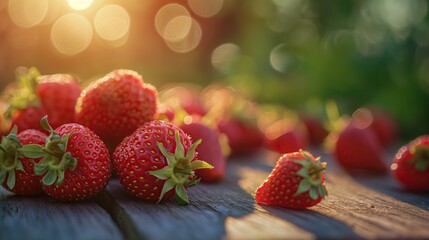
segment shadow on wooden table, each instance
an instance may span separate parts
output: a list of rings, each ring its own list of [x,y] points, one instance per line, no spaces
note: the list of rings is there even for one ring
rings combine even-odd
[[[318,238],[325,239],[362,239],[362,237],[355,233],[353,229],[349,226],[342,222],[316,211],[309,209],[303,210],[299,210],[289,209],[273,206],[269,206],[261,205],[261,208],[273,215],[283,219],[312,234]]]
[[[412,192],[408,191],[401,187],[399,183],[394,180],[392,175],[382,176],[364,176],[360,175],[351,177],[358,183],[366,187],[376,191],[387,195],[398,200],[429,211],[429,193],[422,193]]]

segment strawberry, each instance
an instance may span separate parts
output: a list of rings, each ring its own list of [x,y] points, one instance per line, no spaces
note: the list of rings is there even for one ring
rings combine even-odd
[[[429,135],[423,135],[410,142],[410,143],[400,148],[394,158],[391,168],[393,175],[397,181],[403,185],[407,189],[413,191],[429,191]]]
[[[17,127],[15,126],[7,136],[2,138],[0,149],[0,181],[6,189],[19,195],[35,195],[43,193],[42,188],[40,183],[41,177],[34,175],[34,163],[40,162],[40,158],[36,159],[30,159],[24,156],[21,150],[22,150],[23,145],[32,144],[44,145],[47,137],[45,134],[37,130],[28,129],[23,131],[17,135]]]
[[[281,153],[295,152],[299,150],[308,146],[308,136],[306,130],[302,125],[296,124],[291,123],[285,119],[282,119],[268,126],[264,133],[264,145],[269,149],[276,152]]]
[[[64,201],[78,201],[88,199],[93,197],[105,187],[110,177],[111,171],[111,165],[107,148],[99,137],[86,127],[75,123],[64,124],[53,130],[47,121],[47,117],[44,117],[41,122],[44,129],[51,133],[47,140],[45,146],[31,144],[24,146],[22,151],[26,157],[37,158],[43,157],[39,163],[35,164],[35,174],[43,176],[42,181],[42,188],[45,193],[54,199]]]
[[[20,69],[19,77],[20,87],[12,90],[12,94],[8,99],[10,106],[6,113],[12,120],[12,125],[16,125],[20,131],[27,129],[36,129],[44,131],[40,126],[40,121],[43,116],[48,115],[52,120],[52,126],[57,127],[65,123],[74,121],[74,109],[76,101],[80,94],[81,89],[77,81],[73,76],[66,74],[45,75],[41,76],[37,69],[31,67],[29,70],[25,69]]]
[[[221,145],[219,139],[219,133],[214,130],[201,122],[195,121],[191,121],[193,122],[181,124],[180,128],[193,139],[201,139],[202,141],[198,147],[199,157],[208,163],[213,166],[213,169],[200,169],[195,172],[197,177],[200,177],[202,182],[217,182],[223,180],[225,173],[226,159],[222,151]]]
[[[38,86],[37,91],[39,99],[49,118],[51,126],[55,128],[63,124],[68,123],[74,122],[74,115],[76,102],[81,93],[81,88],[77,81],[73,76],[66,74],[56,74],[52,75],[46,75],[39,77],[38,82]]]
[[[261,186],[256,190],[255,201],[260,204],[273,205],[289,208],[302,209],[316,205],[328,194],[324,182],[324,172],[326,167],[326,163],[321,163],[318,157],[316,160],[309,152],[301,150],[298,152],[288,153],[280,157],[271,173]]]
[[[197,160],[195,150],[202,140],[199,140],[192,144],[191,139],[178,127],[170,123],[158,120],[154,120],[145,123],[131,135],[127,137],[118,145],[113,154],[113,163],[122,185],[130,194],[146,201],[157,202],[167,199],[174,195],[176,200],[180,204],[188,204],[189,200],[186,192],[186,188],[197,184],[199,180],[195,175],[195,169],[212,168],[212,166],[202,160]]]
[[[218,128],[221,133],[226,135],[231,151],[231,156],[243,156],[251,154],[258,150],[262,146],[263,142],[263,138],[262,134],[257,127],[235,118],[230,118],[221,120],[218,124]]]
[[[334,158],[347,170],[355,173],[360,172],[380,174],[387,172],[387,167],[384,162],[382,148],[373,130],[370,126],[370,122],[368,122],[366,116],[360,116],[354,115],[353,118],[345,129],[341,131],[336,141],[334,148]]]
[[[388,147],[393,144],[397,140],[398,134],[397,125],[395,119],[386,112],[378,109],[374,109],[376,110],[371,110],[371,111],[373,118],[371,125],[379,141],[382,145],[384,147]]]
[[[106,144],[111,149],[121,142],[123,138],[129,135],[144,123],[154,119],[157,109],[157,91],[151,84],[144,83],[140,75],[136,72],[128,70],[115,70],[104,77],[94,82],[85,89],[78,101],[76,108],[76,121],[81,124],[93,130]]]
[[[315,117],[310,116],[306,115],[308,116],[302,116],[301,119],[302,123],[304,124],[307,129],[308,134],[310,143],[316,146],[321,145],[326,137],[327,137],[329,133],[328,131],[323,124],[322,121]]]

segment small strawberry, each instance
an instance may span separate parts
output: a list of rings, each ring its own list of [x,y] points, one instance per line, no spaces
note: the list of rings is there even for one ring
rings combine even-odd
[[[260,204],[273,205],[289,208],[302,209],[316,205],[328,194],[324,182],[324,172],[326,167],[326,163],[321,163],[318,158],[316,159],[308,152],[302,150],[296,152],[285,154],[279,158],[276,165],[264,183],[256,190],[255,201]]]
[[[12,125],[16,125],[20,131],[27,129],[34,129],[43,130],[40,126],[40,121],[43,116],[48,115],[52,120],[52,126],[57,127],[65,123],[74,121],[74,109],[76,101],[80,94],[81,89],[77,81],[73,76],[66,74],[45,75],[41,76],[37,69],[33,68],[28,69],[22,68],[18,69],[19,88],[11,90],[11,95],[8,99],[10,106],[5,114],[12,119]]]
[[[257,127],[247,123],[241,120],[232,118],[220,120],[218,124],[218,128],[221,133],[226,135],[231,152],[231,156],[245,156],[253,153],[260,149],[263,144],[263,135]]]
[[[371,118],[364,112],[359,112],[359,114],[354,114],[352,119],[349,123],[347,127],[340,132],[336,141],[333,152],[335,158],[341,166],[342,166],[347,170],[353,173],[372,173],[377,174],[386,173],[387,169],[387,166],[384,161],[383,154],[383,150],[373,130],[370,126],[371,122]]]
[[[197,184],[199,180],[195,175],[195,170],[205,168],[212,168],[212,166],[202,160],[197,160],[195,150],[201,140],[199,140],[192,144],[190,138],[179,128],[173,124],[157,120],[153,120],[145,123],[132,134],[124,139],[117,147],[113,154],[113,162],[121,183],[124,188],[131,194],[146,201],[157,202],[167,199],[174,195],[178,204],[189,204],[186,188]]]
[[[226,163],[226,159],[222,151],[222,148],[219,139],[219,134],[214,130],[201,122],[195,121],[190,122],[192,123],[185,123],[180,126],[181,129],[193,139],[201,139],[202,141],[198,148],[199,158],[203,159],[208,163],[213,166],[213,169],[200,169],[195,172],[197,177],[200,177],[202,182],[217,182],[223,180],[225,173]]]
[[[394,158],[391,168],[394,177],[407,189],[413,191],[429,191],[429,135],[423,135],[410,142],[410,143],[400,148]]]
[[[26,157],[37,158],[43,157],[34,167],[36,175],[42,175],[42,187],[44,192],[51,197],[57,200],[66,201],[76,201],[88,199],[93,197],[105,187],[110,177],[111,171],[111,166],[108,151],[101,139],[90,130],[82,125],[71,123],[62,125],[54,130],[47,122],[47,117],[44,117],[41,122],[42,127],[51,133],[46,142],[45,146],[35,145],[30,144],[23,147],[23,152]]]
[[[268,126],[264,133],[264,145],[269,149],[276,152],[280,153],[284,153],[295,152],[308,146],[308,136],[305,127],[301,125],[290,123],[287,119],[282,119]]]
[[[373,128],[376,135],[383,147],[388,147],[392,145],[397,140],[398,136],[398,132],[397,125],[395,120],[391,115],[384,111],[377,109],[371,110],[371,111],[373,118],[373,120],[371,126]]]
[[[302,123],[304,124],[307,129],[308,134],[311,145],[312,144],[316,146],[321,145],[329,133],[328,131],[323,124],[321,120],[315,117],[313,117],[306,115],[308,116],[302,116],[301,119]]]
[[[78,101],[76,108],[76,121],[81,124],[93,130],[106,144],[111,149],[121,142],[123,138],[129,135],[144,123],[154,119],[157,111],[157,91],[151,84],[144,83],[140,75],[136,72],[128,70],[115,70],[104,77],[94,82],[85,89]]]
[[[6,189],[19,195],[35,195],[43,193],[42,188],[40,183],[41,177],[34,175],[34,163],[40,162],[40,158],[34,160],[23,156],[22,146],[28,144],[33,144],[44,145],[47,137],[45,134],[39,131],[30,129],[23,131],[17,135],[16,125],[7,136],[2,138],[2,141],[0,147],[0,181]]]

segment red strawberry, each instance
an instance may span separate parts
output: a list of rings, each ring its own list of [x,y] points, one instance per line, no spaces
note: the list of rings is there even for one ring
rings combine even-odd
[[[111,171],[111,166],[108,151],[101,139],[90,130],[82,125],[71,123],[62,125],[54,130],[49,125],[45,116],[42,120],[42,127],[51,133],[44,147],[37,145],[27,145],[23,147],[23,152],[27,157],[36,158],[42,157],[39,163],[35,165],[35,175],[43,175],[42,182],[43,191],[51,197],[58,200],[65,201],[76,201],[88,199],[93,197],[105,187],[110,177]]]
[[[373,120],[371,125],[374,130],[375,133],[381,144],[385,147],[387,147],[391,145],[396,141],[398,136],[398,132],[395,120],[394,118],[384,111],[380,110],[373,110],[371,111],[373,118]]]
[[[223,180],[225,174],[226,160],[224,155],[222,151],[221,145],[219,139],[219,135],[216,131],[200,122],[193,121],[193,122],[186,124],[181,125],[180,128],[193,139],[201,139],[202,141],[198,147],[199,157],[208,163],[213,166],[213,169],[201,169],[196,171],[197,177],[200,177],[202,182],[217,182]]]
[[[0,147],[0,181],[6,189],[20,195],[35,195],[43,193],[42,188],[40,183],[41,177],[34,175],[34,162],[39,162],[40,158],[34,160],[25,157],[21,151],[23,145],[32,144],[44,145],[46,140],[46,135],[40,131],[28,129],[23,131],[17,135],[17,129],[15,126],[10,133],[10,134],[3,138]]]
[[[267,148],[273,151],[280,153],[284,153],[295,152],[299,150],[308,146],[308,137],[304,127],[300,125],[293,124],[288,121],[284,119],[276,122],[272,124],[266,129],[264,134],[265,138],[265,142],[264,143]]]
[[[269,205],[275,205],[288,208],[302,209],[316,205],[328,194],[324,182],[324,172],[326,167],[326,163],[321,163],[318,158],[316,159],[308,152],[300,150],[301,151],[286,154],[280,157],[271,173],[262,185],[256,190],[255,200],[257,203]]]
[[[140,75],[134,71],[126,70],[117,70],[108,74],[104,77],[93,83],[85,89],[78,101],[76,109],[76,118],[77,122],[88,127],[101,137],[108,147],[112,150],[125,137],[129,135],[144,123],[154,119],[157,109],[157,91],[151,84],[144,83]]]
[[[63,124],[68,123],[74,122],[74,114],[75,110],[76,102],[81,92],[81,87],[73,76],[66,74],[55,74],[53,75],[47,75],[41,76],[38,80],[38,86],[37,91],[40,101],[48,116],[49,117],[51,126],[55,128]]]
[[[199,140],[192,144],[190,138],[179,128],[173,124],[157,120],[153,120],[144,124],[131,135],[123,140],[117,147],[113,154],[113,162],[121,183],[128,192],[133,195],[146,201],[157,202],[167,199],[174,195],[180,204],[188,204],[189,200],[185,189],[198,183],[194,170],[204,168],[212,168],[212,166],[203,161],[196,160],[195,149],[200,142]]]
[[[391,168],[394,177],[407,189],[413,191],[429,191],[429,135],[423,135],[410,142],[410,143],[400,148],[394,158]]]
[[[382,148],[373,130],[370,126],[370,122],[367,121],[366,116],[354,116],[349,124],[339,135],[334,147],[334,155],[337,161],[347,170],[351,172],[381,173],[385,173],[387,171],[387,167],[384,162]]]
[[[220,120],[218,124],[218,128],[220,132],[226,135],[231,151],[231,156],[243,156],[251,154],[258,150],[262,146],[263,142],[263,137],[261,133],[257,127],[253,126],[242,121],[234,118]]]
[[[309,138],[311,144],[315,145],[319,145],[323,143],[324,139],[328,136],[329,132],[328,131],[320,120],[314,117],[308,116],[305,116],[301,117],[301,120],[307,129]]]
[[[20,88],[12,90],[12,96],[8,99],[10,106],[6,113],[12,120],[12,124],[17,126],[20,131],[27,129],[34,129],[43,130],[40,126],[40,121],[43,116],[48,115],[52,120],[52,125],[55,127],[65,123],[72,122],[74,117],[74,109],[78,96],[80,95],[81,89],[77,81],[73,76],[65,74],[58,74],[41,76],[37,69],[31,67],[29,70],[22,68],[19,76]]]

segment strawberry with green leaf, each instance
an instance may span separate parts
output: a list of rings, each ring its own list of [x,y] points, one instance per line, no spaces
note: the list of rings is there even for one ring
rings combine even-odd
[[[34,163],[40,162],[40,158],[31,159],[24,156],[22,150],[24,145],[31,144],[40,146],[44,145],[47,137],[45,134],[37,130],[30,129],[22,131],[21,133],[17,134],[17,127],[15,126],[7,136],[3,137],[0,146],[0,182],[6,189],[19,195],[35,195],[43,193],[40,181],[42,177],[34,175]]]
[[[34,167],[35,174],[42,177],[42,188],[45,193],[56,200],[67,201],[76,201],[85,200],[93,197],[102,190],[106,186],[111,174],[111,165],[108,151],[102,140],[89,129],[81,125],[74,123],[65,124],[60,126],[54,130],[49,124],[45,116],[41,122],[42,128],[51,133],[44,146],[30,144],[25,146],[21,150],[26,157],[35,158],[43,158]]]
[[[324,172],[326,168],[326,163],[320,162],[319,158],[314,158],[313,155],[306,151],[300,150],[299,152],[287,153],[280,157],[271,173],[262,185],[256,190],[255,201],[258,203],[268,205],[274,205],[289,208],[302,209],[316,205],[328,194],[324,182]]]
[[[186,188],[196,185],[199,181],[195,174],[195,170],[200,169],[212,168],[212,166],[204,161],[198,160],[196,150],[201,141],[200,139],[192,143],[190,138],[178,127],[170,123],[158,120],[154,120],[145,123],[131,135],[125,138],[116,148],[113,154],[113,163],[122,185],[130,194],[146,201],[155,202],[159,202],[168,199],[173,196],[179,204],[189,204],[189,200]]]
[[[76,101],[82,91],[75,77],[67,74],[40,75],[39,71],[35,68],[26,69],[22,67],[17,69],[18,79],[17,88],[12,88],[6,97],[10,106],[4,114],[11,119],[12,125],[16,125],[20,131],[27,129],[33,129],[42,130],[39,123],[43,116],[48,115],[54,128],[66,123],[74,121],[74,112]]]
[[[393,175],[397,181],[407,189],[413,191],[429,191],[429,135],[423,135],[410,142],[410,143],[400,148],[394,158],[391,168]]]

